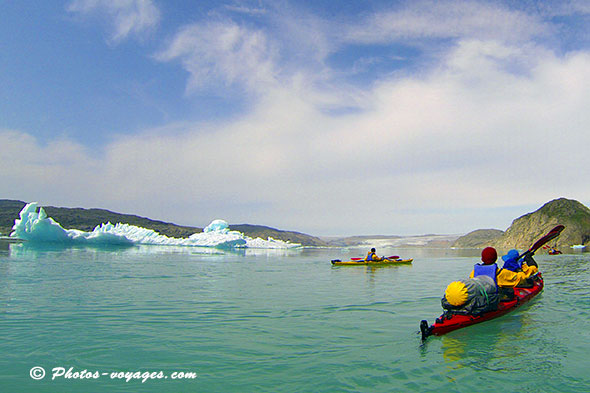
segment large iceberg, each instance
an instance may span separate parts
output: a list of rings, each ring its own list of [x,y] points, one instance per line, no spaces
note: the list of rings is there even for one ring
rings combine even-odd
[[[255,239],[247,236],[240,232],[230,230],[228,223],[223,220],[214,220],[200,233],[196,233],[187,238],[174,238],[159,234],[153,230],[122,223],[114,225],[109,222],[98,225],[91,233],[74,229],[65,229],[57,222],[47,215],[43,208],[39,208],[37,202],[26,204],[19,214],[20,218],[15,220],[11,237],[33,242],[44,242],[80,244],[127,245],[160,245],[229,248],[249,248],[280,249],[300,247],[300,244],[281,241],[270,238],[266,240],[258,238]]]

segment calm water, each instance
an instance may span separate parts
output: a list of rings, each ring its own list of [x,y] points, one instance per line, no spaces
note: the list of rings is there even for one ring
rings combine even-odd
[[[393,254],[415,258],[414,265],[373,268],[348,266],[332,267],[329,259],[360,256],[361,251],[323,250],[201,254],[192,249],[147,247],[126,249],[42,248],[0,242],[0,390],[8,392],[111,392],[391,392],[402,391],[511,392],[590,392],[590,253],[536,257],[546,282],[545,291],[528,305],[504,317],[438,337],[432,337],[422,346],[418,331],[419,320],[426,318],[430,322],[441,313],[440,298],[449,282],[466,277],[477,258],[477,251],[407,249],[378,250],[380,254]],[[98,379],[51,379],[54,367],[103,373]],[[171,378],[142,380],[110,379],[110,372],[161,372]],[[45,378],[33,381],[29,371],[38,365],[46,370]],[[172,372],[196,372],[195,379],[171,380]]]

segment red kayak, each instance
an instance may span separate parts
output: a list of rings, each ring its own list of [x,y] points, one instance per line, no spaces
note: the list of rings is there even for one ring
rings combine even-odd
[[[509,301],[503,301],[499,302],[498,309],[477,316],[454,314],[443,314],[437,319],[433,325],[429,326],[427,320],[422,320],[420,324],[420,328],[423,340],[432,335],[440,336],[454,330],[458,329],[499,317],[515,309],[530,300],[542,291],[544,283],[541,275],[539,272],[534,278],[534,285],[530,288],[513,288],[514,292],[514,299]]]
[[[537,273],[534,277],[529,277],[533,279],[533,286],[529,288],[525,288],[519,287],[513,288],[514,294],[514,299],[507,301],[500,301],[497,310],[491,311],[476,315],[464,315],[460,314],[444,313],[436,320],[434,324],[429,326],[426,320],[420,321],[420,328],[423,340],[432,335],[442,335],[454,330],[458,329],[499,317],[515,309],[530,300],[542,291],[544,283],[541,274]],[[565,228],[563,225],[557,225],[544,236],[535,242],[531,248],[519,256],[517,260],[520,259],[526,260],[527,257],[531,257],[539,248],[548,242],[558,237]]]

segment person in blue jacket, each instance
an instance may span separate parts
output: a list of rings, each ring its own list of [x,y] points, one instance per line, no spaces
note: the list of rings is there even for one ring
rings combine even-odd
[[[481,259],[482,263],[478,263],[474,265],[474,269],[470,276],[473,278],[481,275],[485,275],[491,277],[496,285],[498,285],[497,278],[497,273],[498,267],[496,263],[497,257],[497,251],[492,247],[487,247],[482,250]]]

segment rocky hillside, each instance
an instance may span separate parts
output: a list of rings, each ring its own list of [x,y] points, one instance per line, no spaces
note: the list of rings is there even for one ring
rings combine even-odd
[[[471,233],[460,238],[455,242],[454,247],[467,247],[464,245],[469,243],[469,247],[478,247],[493,246],[499,249],[505,250],[513,248],[526,249],[555,226],[559,224],[565,225],[565,229],[558,238],[548,244],[558,248],[567,249],[572,245],[582,244],[590,245],[590,209],[577,201],[564,198],[550,201],[534,212],[529,213],[514,220],[509,228],[503,234],[501,231],[489,232],[489,238],[485,232],[481,232],[476,235],[477,231]]]
[[[452,245],[452,247],[461,248],[478,248],[487,246],[491,242],[500,237],[505,233],[501,230],[495,229],[480,229],[471,232],[457,239]]]
[[[24,202],[13,200],[0,200],[0,235],[6,236],[10,234],[13,226],[15,219],[19,218],[19,213],[25,205]]]
[[[51,217],[66,229],[77,229],[85,231],[91,231],[98,225],[108,222],[115,224],[120,222],[151,229],[161,234],[171,237],[182,238],[187,237],[194,233],[202,232],[202,228],[176,225],[176,224],[153,220],[135,215],[122,214],[102,209],[67,208],[61,207],[43,206],[48,216]],[[230,230],[237,230],[253,238],[259,237],[265,239],[271,237],[277,240],[289,241],[307,246],[323,246],[327,244],[318,238],[297,232],[285,231],[263,226],[243,224],[241,225],[230,225]],[[0,234],[9,235],[15,219],[19,218],[19,213],[24,206],[25,202],[13,200],[0,200]]]
[[[292,243],[298,243],[307,246],[327,246],[327,243],[320,238],[297,232],[280,230],[265,226],[245,224],[233,225],[233,224],[229,226],[231,230],[235,230],[243,233],[251,237],[255,238],[259,237],[266,240],[269,237],[280,240],[289,241]]]
[[[572,245],[585,244],[590,244],[590,209],[577,201],[561,198],[548,202],[536,211],[525,215],[513,221],[512,225],[508,228],[504,235],[494,241],[494,246],[505,249],[510,248],[527,248],[537,239],[541,237],[556,225],[561,224],[565,226],[565,230],[561,234],[556,240],[551,242],[550,245],[560,248],[568,248]]]

